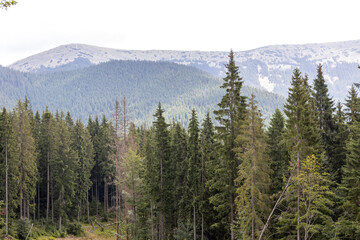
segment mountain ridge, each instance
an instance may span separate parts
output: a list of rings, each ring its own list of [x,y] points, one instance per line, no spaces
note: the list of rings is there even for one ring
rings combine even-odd
[[[138,125],[145,122],[149,124],[153,121],[153,115],[160,100],[165,111],[165,115],[168,121],[174,120],[179,121],[186,125],[191,115],[191,109],[195,108],[198,113],[199,119],[203,119],[208,111],[215,110],[225,90],[219,87],[222,83],[221,79],[196,68],[168,62],[136,61],[124,61],[114,60],[78,70],[44,73],[25,73],[0,66],[0,107],[4,106],[11,109],[15,106],[18,100],[27,96],[35,110],[42,111],[47,105],[51,111],[61,110],[71,112],[75,118],[80,118],[86,121],[89,115],[104,115],[108,118],[112,118],[112,113],[116,99],[121,99],[124,93],[127,97],[132,120]],[[256,95],[261,109],[267,121],[276,108],[281,108],[286,100],[281,96],[247,86],[243,86],[243,94],[249,97],[252,92]]]
[[[329,86],[329,92],[335,99],[343,100],[349,87],[360,78],[360,71],[356,68],[360,62],[360,39],[341,42],[277,45],[266,46],[250,50],[234,53],[236,63],[240,68],[240,74],[243,78],[246,85],[259,88],[285,96],[290,85],[292,70],[297,67],[304,73],[308,73],[310,81],[316,77],[316,65],[322,63],[326,81]],[[100,47],[83,44],[66,44],[29,57],[9,65],[10,68],[26,72],[48,72],[74,70],[113,60],[155,61],[166,61],[195,67],[219,77],[224,76],[225,66],[228,60],[228,52],[218,51],[187,51],[165,50],[124,50]]]

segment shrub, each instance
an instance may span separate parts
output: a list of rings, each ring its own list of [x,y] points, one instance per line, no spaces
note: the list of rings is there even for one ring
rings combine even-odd
[[[31,225],[29,220],[24,218],[22,218],[18,220],[18,225],[17,230],[18,238],[21,239],[26,239],[27,236],[29,232]]]
[[[79,223],[70,223],[69,225],[68,223],[67,229],[67,233],[75,236],[80,236],[84,234],[84,231],[81,224]]]

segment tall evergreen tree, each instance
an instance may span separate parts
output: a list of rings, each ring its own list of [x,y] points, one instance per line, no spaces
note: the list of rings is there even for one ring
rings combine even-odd
[[[315,109],[317,113],[319,127],[321,135],[321,143],[325,151],[326,160],[325,160],[328,172],[329,171],[334,168],[336,164],[334,144],[336,133],[336,129],[335,120],[333,115],[334,111],[334,102],[329,96],[328,92],[328,88],[325,82],[322,70],[322,66],[323,65],[319,64],[317,70],[317,76],[314,80],[314,89],[313,96],[315,100]]]
[[[14,212],[18,204],[17,200],[18,196],[19,174],[19,159],[17,149],[17,145],[11,121],[11,117],[4,107],[0,116],[0,167],[1,185],[6,189],[0,188],[1,198],[5,200],[4,204],[5,206],[5,235],[7,236],[9,232],[9,225],[10,217],[14,216]]]
[[[239,144],[240,147],[236,149],[237,156],[240,160],[238,177],[236,179],[236,183],[238,184],[236,202],[236,206],[241,239],[257,239],[264,224],[265,217],[269,212],[269,201],[268,190],[270,183],[270,168],[265,154],[266,146],[265,134],[261,117],[261,114],[257,108],[254,94],[252,95],[249,104],[248,114],[241,128],[242,129],[241,134],[237,136],[236,140]]]
[[[341,190],[343,197],[343,202],[341,207],[342,213],[339,222],[338,235],[343,239],[360,239],[360,228],[359,224],[360,216],[360,160],[360,122],[355,120],[350,127],[350,133],[349,138],[346,144],[347,153],[346,156],[345,164],[342,169],[343,173],[343,177],[340,190]]]
[[[175,211],[174,216],[175,225],[178,231],[179,227],[187,223],[191,214],[191,205],[190,199],[191,199],[187,183],[188,164],[187,160],[188,150],[188,146],[187,135],[185,130],[178,121],[172,128],[171,131],[171,145],[170,143],[171,151],[171,161],[175,164],[174,175],[174,185],[175,187],[173,195],[174,203],[174,207]]]
[[[52,165],[53,159],[57,157],[57,124],[54,119],[52,113],[46,108],[45,112],[42,115],[40,127],[39,140],[39,174],[40,178],[42,182],[39,194],[41,198],[41,193],[44,192],[46,193],[46,209],[45,216],[46,220],[49,220],[50,208],[50,201],[51,195],[54,191],[52,188],[52,176],[53,178],[52,169]],[[54,218],[54,207],[55,206],[51,205],[51,208],[52,222]]]
[[[77,208],[78,220],[81,220],[82,207],[84,203],[87,211],[87,220],[89,221],[89,199],[88,193],[92,185],[91,179],[91,171],[93,167],[94,163],[93,154],[93,148],[90,135],[88,132],[87,128],[84,127],[80,120],[77,120],[74,129],[74,137],[73,146],[77,156],[78,166],[76,170],[76,185],[75,192],[77,197],[75,200],[77,204]]]
[[[307,77],[302,77],[298,68],[296,68],[293,73],[291,85],[284,111],[287,117],[286,125],[285,140],[287,144],[291,159],[292,176],[299,176],[301,168],[301,161],[311,154],[321,155],[321,148],[319,145],[320,137],[316,114],[314,101],[311,96],[311,90],[309,86]],[[288,200],[292,201],[296,198],[296,203],[293,209],[293,212],[287,212],[283,222],[287,219],[296,223],[294,228],[285,230],[291,235],[295,230],[297,240],[300,240],[302,234],[301,233],[300,225],[301,195],[302,189],[299,183],[295,195],[290,195]]]
[[[270,160],[271,175],[270,173],[272,182],[271,187],[271,194],[277,195],[282,189],[285,184],[284,179],[288,178],[288,174],[289,160],[290,162],[288,151],[287,151],[285,142],[283,141],[283,137],[285,130],[285,119],[283,115],[279,109],[276,109],[270,121],[270,124],[267,133],[267,154]]]
[[[212,187],[217,188],[218,192],[214,195],[210,197],[210,201],[215,205],[222,223],[217,223],[216,226],[224,226],[229,235],[231,240],[235,239],[234,227],[235,221],[235,186],[234,181],[237,176],[237,168],[240,163],[235,155],[234,148],[236,147],[235,140],[239,132],[241,122],[244,118],[246,110],[246,97],[241,95],[241,89],[243,84],[243,80],[239,75],[239,67],[235,65],[234,54],[231,49],[229,56],[229,62],[226,66],[226,76],[221,87],[225,89],[225,94],[218,105],[219,109],[214,111],[215,117],[219,124],[216,128],[217,132],[217,139],[219,143],[218,149],[219,153],[219,165],[216,174],[218,179]],[[229,238],[228,236],[224,236],[225,238]]]
[[[209,198],[213,192],[210,188],[213,182],[217,180],[212,178],[216,175],[214,173],[218,165],[217,162],[215,150],[215,145],[214,134],[215,136],[214,128],[209,112],[207,112],[206,116],[202,124],[201,135],[200,134],[201,142],[201,197],[200,202],[201,224],[201,239],[214,239],[219,237],[215,231],[211,227],[212,224],[216,222],[216,215],[213,210],[214,206],[209,202]]]
[[[360,101],[359,99],[357,90],[356,90],[354,85],[352,85],[352,86],[348,92],[348,96],[346,100],[345,99],[346,112],[347,120],[349,124],[352,124],[354,121],[359,120],[360,108]]]
[[[19,190],[20,217],[30,218],[30,214],[29,210],[30,206],[30,202],[34,197],[36,193],[37,170],[36,165],[36,152],[34,139],[32,135],[31,121],[29,112],[26,108],[26,104],[19,101],[14,111],[14,131],[16,136],[16,140],[18,144],[19,162],[20,175]]]
[[[199,136],[199,125],[195,109],[193,109],[191,118],[189,124],[189,141],[188,172],[188,178],[189,190],[191,194],[192,215],[193,229],[193,239],[196,240],[197,238],[198,219],[199,203],[199,198],[201,186],[201,164]]]
[[[75,151],[71,148],[72,144],[71,135],[61,112],[59,119],[58,126],[57,158],[52,159],[52,169],[54,176],[54,189],[56,193],[56,199],[58,219],[58,227],[61,232],[62,228],[62,223],[63,219],[66,215],[67,211],[66,210],[71,206],[75,191],[75,180],[77,179],[76,172],[78,168],[78,163]]]
[[[333,180],[337,183],[341,183],[342,177],[342,169],[345,163],[346,155],[346,143],[348,138],[349,132],[348,125],[347,127],[346,121],[346,117],[342,109],[342,105],[339,101],[337,105],[337,110],[335,116],[334,115],[336,129],[336,133],[334,138],[333,149],[334,147],[333,160],[331,166],[329,170],[329,174],[331,174]]]
[[[170,195],[171,197],[172,186],[170,185],[172,176],[170,171],[169,173],[170,155],[170,139],[169,135],[168,126],[163,115],[164,111],[161,107],[160,102],[155,114],[156,121],[154,122],[155,140],[155,157],[156,165],[159,167],[157,172],[159,181],[159,221],[159,239],[163,240],[168,238],[168,234],[170,234],[169,224],[171,221],[172,215],[171,208],[172,204],[168,202]]]

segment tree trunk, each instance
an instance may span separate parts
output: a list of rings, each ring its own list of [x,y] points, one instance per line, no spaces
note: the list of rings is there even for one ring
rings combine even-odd
[[[40,220],[40,183],[38,183],[37,186],[37,193],[38,191],[37,196],[37,213],[38,211],[37,215],[37,219]]]
[[[278,205],[281,201],[290,184],[292,177],[290,176],[286,185],[278,199],[275,204],[269,216],[268,217],[266,222],[260,234],[259,239],[260,240],[261,240],[263,235],[269,224],[270,220]]]
[[[59,203],[59,230],[61,233],[62,225],[62,193],[60,190]]]
[[[107,181],[105,176],[104,179],[104,213],[106,214],[108,210],[108,186]]]
[[[98,203],[99,199],[98,192],[98,177],[96,177],[96,187],[95,185],[96,189],[95,188],[96,194],[95,192],[96,195],[96,216],[98,216]]]
[[[300,221],[300,195],[301,193],[300,188],[300,184],[298,185],[297,194],[297,240],[300,240],[300,227],[299,229]],[[300,155],[298,150],[297,155],[297,176],[299,176],[300,172]],[[299,179],[298,182],[299,184]]]
[[[8,204],[8,170],[8,157],[7,142],[7,138],[5,141],[5,166],[6,170],[5,183],[6,186],[5,187],[6,194],[5,199],[5,225],[6,223],[5,230],[5,234],[7,237],[8,233],[8,222],[9,224],[8,217],[8,213],[9,209]]]
[[[20,218],[22,218],[24,216],[23,211],[24,211],[23,206],[23,188],[22,190],[23,184],[23,173],[22,160],[20,155],[20,180],[19,191],[20,195],[19,198],[20,196],[19,202],[20,200]]]
[[[54,200],[53,191],[54,193],[53,188],[53,180],[51,176],[51,210],[52,224],[54,224]]]
[[[90,220],[89,205],[89,189],[87,192],[87,199],[86,203],[87,211],[87,219],[89,223]]]
[[[133,212],[134,220],[133,218],[134,224],[134,236],[132,237],[136,238],[137,234],[137,227],[136,223],[137,219],[136,212],[136,200],[135,187],[134,172],[134,168],[132,168],[132,185],[133,195],[132,193],[133,197]]]
[[[151,198],[150,202],[150,206],[151,220],[151,239],[154,240],[154,229],[153,214],[153,202]]]
[[[202,220],[201,227],[201,240],[204,240],[204,216],[202,212],[201,216]]]
[[[235,240],[234,227],[233,228],[234,224],[234,208],[233,204],[234,204],[233,198],[233,194],[231,194],[230,197],[230,224],[231,236],[231,240]]]
[[[46,217],[47,222],[49,218],[50,202],[50,173],[49,156],[49,150],[47,153],[47,200]]]
[[[193,211],[193,234],[194,240],[196,240],[197,236],[196,235],[196,207],[194,202]]]

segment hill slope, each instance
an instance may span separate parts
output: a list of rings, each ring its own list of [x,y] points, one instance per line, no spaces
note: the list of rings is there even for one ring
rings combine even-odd
[[[348,87],[354,82],[360,81],[360,71],[356,68],[360,61],[360,40],[355,41],[319,44],[289,45],[269,46],[252,50],[240,52],[235,52],[235,58],[236,62],[240,67],[241,75],[247,85],[262,88],[268,91],[280,94],[286,97],[290,82],[292,72],[295,67],[299,67],[302,72],[308,73],[311,81],[316,75],[316,65],[321,62],[324,66],[323,69],[329,88],[330,94],[339,99],[343,100]],[[228,61],[227,52],[174,51],[154,50],[149,51],[123,50],[104,48],[80,44],[72,44],[68,45],[64,45],[19,61],[9,66],[14,69],[22,71],[37,72],[46,72],[78,69],[114,59],[119,60],[169,61],[195,67],[213,74],[216,76],[223,76],[225,71],[224,66]]]
[[[195,107],[199,114],[200,119],[204,117],[207,110],[214,110],[224,93],[220,87],[222,80],[210,74],[192,67],[166,62],[130,61],[112,61],[72,71],[55,72],[38,74],[18,72],[8,68],[0,67],[0,102],[8,107],[13,107],[19,99],[27,95],[35,110],[42,110],[47,104],[50,110],[62,109],[64,111],[69,111],[75,116],[87,121],[88,115],[103,114],[111,118],[115,99],[121,99],[122,95],[126,94],[131,114],[130,118],[139,124],[145,121],[149,123],[153,121],[153,115],[160,100],[165,109],[168,120],[173,119],[178,120],[186,124],[190,116],[191,108]],[[253,92],[257,97],[260,107],[267,118],[273,113],[276,107],[282,108],[284,97],[249,87],[244,87],[244,94],[249,95]]]

